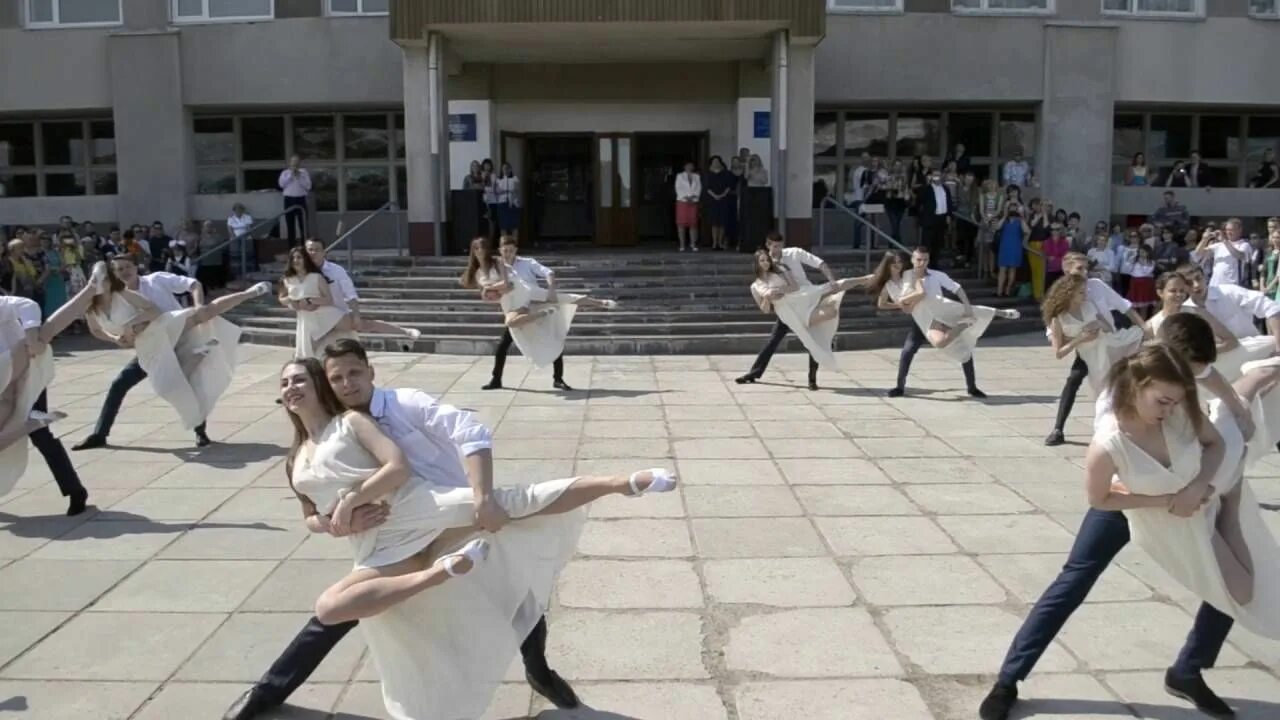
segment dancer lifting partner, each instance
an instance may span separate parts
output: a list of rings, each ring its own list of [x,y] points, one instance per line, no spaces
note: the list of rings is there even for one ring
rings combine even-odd
[[[380,320],[366,318],[361,315],[360,300],[354,282],[345,268],[327,259],[327,251],[323,242],[315,238],[310,238],[304,244],[304,248],[316,267],[331,285],[330,292],[333,305],[345,313],[349,313],[350,327],[355,333],[368,334],[401,335],[407,337],[410,342],[403,343],[401,347],[406,351],[411,350],[411,343],[422,336],[419,330]]]
[[[821,272],[829,283],[837,283],[837,278],[825,261],[804,249],[785,246],[785,241],[780,233],[773,231],[766,236],[765,250],[779,281],[806,293],[813,286],[806,275],[805,266],[814,268]],[[771,336],[747,373],[735,379],[738,384],[754,383],[764,374],[772,357],[788,333],[795,330],[779,315],[771,332]],[[811,387],[816,387],[816,373],[818,364],[811,352],[809,363],[809,378]],[[794,316],[797,323],[802,324],[810,319],[807,313],[800,313]],[[758,260],[756,267],[758,278],[760,265]]]
[[[290,250],[288,264],[281,283],[280,304],[296,312],[294,358],[319,357],[327,343],[337,340],[339,336],[355,337],[353,316],[335,304],[335,292],[343,292],[339,286],[331,285],[307,252],[303,248],[295,247]]]
[[[553,365],[553,387],[564,392],[573,390],[563,379],[563,349],[574,316],[579,306],[614,310],[618,304],[612,300],[601,300],[580,294],[558,294],[555,274],[535,259],[518,256],[518,242],[513,236],[502,236],[499,256],[495,256],[488,238],[478,237],[471,242],[469,263],[460,281],[464,288],[480,288],[482,300],[499,303],[504,314],[504,332],[498,343],[491,381],[483,386],[484,390],[500,389],[507,355],[513,342],[536,368]],[[546,283],[545,289],[539,285],[540,280]]]
[[[1092,388],[1096,394],[1104,389],[1110,369],[1120,360],[1137,352],[1145,338],[1142,329],[1133,326],[1118,331],[1113,327],[1111,317],[1087,299],[1087,279],[1076,274],[1067,274],[1055,281],[1046,294],[1042,306],[1042,314],[1050,341],[1057,358],[1061,359],[1074,352],[1086,363]]]

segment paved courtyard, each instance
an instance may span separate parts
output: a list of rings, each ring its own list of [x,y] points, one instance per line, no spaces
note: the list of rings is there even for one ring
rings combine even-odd
[[[456,356],[380,355],[375,360],[383,384],[421,388],[479,412],[496,430],[499,483],[674,465],[685,482],[680,492],[638,500],[612,498],[594,505],[577,557],[562,577],[551,619],[550,659],[595,710],[553,712],[525,686],[517,662],[485,718],[632,720],[943,720],[976,718],[976,707],[1026,609],[1061,565],[1084,507],[1080,443],[1050,450],[1042,445],[1066,370],[1038,337],[998,339],[980,349],[977,365],[985,403],[963,397],[960,370],[926,349],[917,359],[910,397],[890,402],[882,396],[895,374],[896,351],[841,353],[845,373],[823,371],[821,392],[804,390],[805,356],[780,355],[761,385],[734,385],[749,357],[568,357],[566,378],[579,392],[552,392],[550,374],[513,357],[504,391],[481,392],[491,360]],[[173,412],[142,385],[127,400],[108,449],[73,454],[97,509],[70,520],[38,454],[16,492],[0,500],[0,719],[60,720],[214,718],[265,669],[307,618],[316,595],[348,568],[346,541],[307,533],[281,465],[292,430],[274,400],[285,349],[245,346],[236,382],[209,421],[216,445],[196,453]],[[1197,602],[1132,545],[1126,549],[1023,687],[1022,717],[1191,719],[1201,716],[1162,692],[1162,672],[1181,644]],[[278,718],[383,718],[376,677],[358,631],[348,636]],[[1280,645],[1237,629],[1209,680],[1247,719],[1280,718]],[[52,405],[71,414],[56,430],[74,440],[86,435],[124,351],[75,351],[60,356]],[[1273,528],[1280,533],[1280,455],[1252,478]],[[1091,404],[1086,391],[1067,430],[1071,440],[1085,440]]]

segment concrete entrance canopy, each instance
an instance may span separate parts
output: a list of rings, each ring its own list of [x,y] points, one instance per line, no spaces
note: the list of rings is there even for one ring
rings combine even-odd
[[[794,243],[807,245],[810,238],[814,81],[813,50],[825,34],[827,0],[488,0],[391,0],[390,36],[404,51],[404,90],[410,235],[416,253],[440,253],[451,177],[460,173],[450,167],[449,102],[479,104],[479,143],[455,149],[454,166],[465,166],[469,152],[498,158],[504,155],[503,132],[646,132],[669,111],[672,122],[662,130],[710,132],[711,154],[729,155],[744,146],[764,157],[775,193],[775,218]],[[733,75],[732,89],[705,80],[712,72],[737,65],[753,68]],[[772,111],[762,130],[752,130],[762,111]],[[696,79],[680,80],[682,66]],[[631,166],[620,159],[608,168]],[[601,76],[610,88],[600,93]],[[475,113],[472,107],[451,112]]]

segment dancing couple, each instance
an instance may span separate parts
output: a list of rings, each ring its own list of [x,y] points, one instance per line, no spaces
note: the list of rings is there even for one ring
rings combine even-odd
[[[375,374],[360,343],[344,339],[326,349],[324,363],[308,357],[287,363],[280,374],[280,393],[296,435],[285,466],[289,481],[300,501],[306,525],[313,532],[349,538],[356,567],[318,597],[315,616],[263,678],[225,713],[225,720],[249,720],[279,705],[300,685],[344,635],[359,621],[380,675],[388,715],[399,720],[456,720],[482,716],[516,652],[522,653],[530,686],[560,708],[579,705],[572,688],[546,664],[546,611],[558,572],[574,554],[588,503],[608,495],[638,496],[675,490],[677,476],[659,468],[621,476],[581,477],[494,488],[490,433],[471,413],[438,403],[418,390],[375,388]]]
[[[479,237],[472,240],[468,263],[460,282],[464,288],[479,289],[483,300],[499,304],[502,310],[504,331],[496,348],[494,366],[490,382],[482,386],[483,390],[501,389],[507,355],[513,342],[524,356],[537,368],[553,365],[553,388],[564,391],[574,390],[564,380],[563,349],[577,309],[585,307],[613,310],[619,304],[613,300],[602,300],[581,294],[559,293],[554,273],[536,260],[518,255],[518,241],[514,236],[504,235],[501,240],[499,254],[495,254],[489,238]]]
[[[1090,504],[1063,569],[1033,607],[1013,641],[994,685],[978,709],[982,720],[1006,720],[1018,698],[1017,683],[1023,681],[1117,553],[1133,538],[1175,580],[1203,600],[1183,649],[1163,677],[1166,691],[1216,718],[1234,718],[1234,711],[1205,682],[1202,671],[1213,666],[1235,621],[1266,637],[1280,638],[1280,551],[1242,474],[1280,435],[1279,363],[1274,358],[1246,364],[1234,385],[1221,382],[1206,416],[1198,395],[1216,375],[1217,341],[1212,325],[1199,315],[1182,312],[1164,319],[1156,342],[1114,362],[1099,402],[1093,441],[1086,455],[1085,488]]]

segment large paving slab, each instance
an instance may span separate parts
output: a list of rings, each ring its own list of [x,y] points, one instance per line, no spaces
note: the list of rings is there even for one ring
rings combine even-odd
[[[882,392],[894,376],[896,350],[840,353],[843,371],[821,371],[819,392],[807,391],[804,355],[778,355],[761,384],[734,384],[753,358],[742,356],[566,357],[571,393],[551,392],[549,374],[513,356],[501,391],[481,392],[492,360],[467,356],[379,354],[373,360],[384,385],[417,387],[478,413],[495,431],[498,484],[667,466],[682,474],[682,490],[644,498],[609,497],[594,503],[576,556],[559,579],[550,613],[549,660],[577,689],[587,708],[559,712],[530,690],[516,657],[482,720],[971,720],[1027,610],[1062,566],[1085,508],[1082,467],[1091,398],[1082,393],[1063,448],[1043,447],[1069,363],[1055,361],[1039,335],[985,342],[976,355],[987,402],[965,397],[958,370],[928,349],[917,356],[907,397],[890,401]],[[96,507],[78,518],[63,518],[64,503],[37,453],[14,491],[0,500],[0,718],[18,720],[166,720],[177,717],[215,717],[271,663],[308,619],[318,594],[351,568],[347,540],[307,534],[281,465],[293,432],[275,401],[283,349],[245,346],[235,380],[209,420],[216,445],[197,451],[175,415],[144,383],[130,392],[107,449],[71,454]],[[1194,709],[1162,692],[1162,673],[1185,639],[1198,602],[1135,546],[1123,551],[1023,685],[1019,717],[1193,719]],[[276,718],[360,720],[386,717],[375,667],[358,629],[339,645]],[[1208,679],[1246,719],[1280,718],[1280,643],[1237,629]],[[53,428],[70,444],[89,431],[110,380],[129,357],[125,352],[67,346],[49,397],[71,417]],[[1264,459],[1249,475],[1273,528],[1280,528],[1280,456]]]

